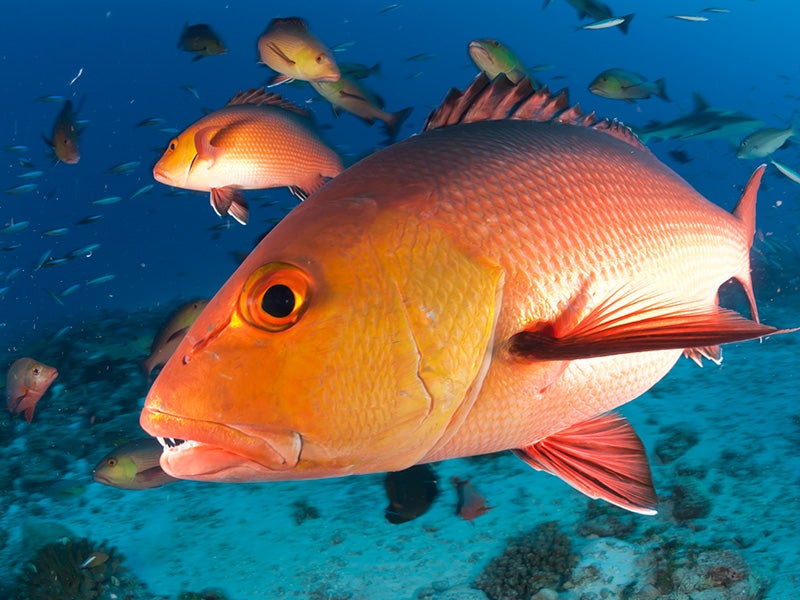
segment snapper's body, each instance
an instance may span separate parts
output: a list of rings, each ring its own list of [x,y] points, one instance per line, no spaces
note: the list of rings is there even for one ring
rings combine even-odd
[[[151,435],[194,440],[165,450],[160,463],[168,474],[183,478],[232,481],[298,479],[398,470],[420,463],[515,448],[529,464],[556,474],[584,492],[641,512],[651,512],[655,502],[642,445],[622,418],[601,415],[639,396],[665,375],[684,350],[716,358],[719,343],[763,335],[776,330],[719,309],[716,298],[720,284],[737,277],[752,300],[748,259],[759,170],[734,216],[705,200],[621,127],[582,116],[545,92],[525,96],[526,86],[479,78],[463,96],[451,94],[424,132],[362,160],[288,215],[259,245],[209,304],[150,390],[141,424]],[[501,118],[515,105],[511,120],[473,120]],[[527,114],[549,122],[517,120]]]

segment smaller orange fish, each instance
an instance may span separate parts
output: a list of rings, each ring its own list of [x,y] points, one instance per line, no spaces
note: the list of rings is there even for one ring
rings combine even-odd
[[[8,371],[6,380],[7,400],[7,410],[15,415],[24,412],[26,420],[30,423],[33,417],[36,405],[40,399],[57,377],[58,373],[56,369],[30,358],[25,357],[17,360],[12,363]]]
[[[51,139],[42,136],[45,142],[52,148],[54,157],[59,161],[68,164],[77,164],[80,159],[80,152],[78,146],[78,140],[80,131],[76,124],[77,118],[77,111],[73,110],[72,102],[67,99],[55,122]]]
[[[456,512],[461,518],[470,522],[489,511],[494,507],[488,505],[485,497],[479,493],[474,485],[468,480],[462,480],[457,477],[452,477],[451,480],[455,487],[458,497]]]
[[[165,364],[177,347],[188,329],[206,306],[209,300],[195,300],[184,304],[177,308],[159,330],[152,343],[150,355],[144,360],[140,364],[145,374],[149,379],[153,370]]]
[[[162,183],[186,189],[211,192],[211,206],[219,216],[229,214],[241,224],[246,224],[249,214],[246,200],[239,190],[288,186],[293,193],[304,199],[342,171],[341,159],[319,137],[307,111],[288,102],[275,94],[253,89],[233,97],[226,106],[209,114],[192,124],[172,140],[153,170],[154,179]]]

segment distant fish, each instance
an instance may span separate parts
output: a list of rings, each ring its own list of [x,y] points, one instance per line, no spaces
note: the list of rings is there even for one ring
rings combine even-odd
[[[773,160],[770,160],[771,164],[780,172],[785,176],[796,183],[800,184],[800,174],[793,169],[783,164]]]
[[[151,117],[143,120],[137,123],[135,127],[159,126],[166,124],[167,122],[165,119],[156,117]]]
[[[319,137],[307,112],[275,94],[256,89],[233,96],[226,106],[198,120],[173,139],[152,171],[157,182],[187,189],[210,192],[211,206],[220,217],[229,214],[240,223],[246,224],[250,212],[241,189],[259,189],[288,186],[294,194],[305,198],[342,171],[341,159]]]
[[[22,272],[22,268],[20,267],[13,267],[5,276],[6,281],[10,281],[20,273]]]
[[[73,284],[68,286],[58,294],[61,299],[72,294],[80,288],[80,284]]]
[[[418,54],[411,55],[405,58],[405,61],[410,62],[417,62],[430,61],[435,59],[437,57],[433,54],[429,53],[416,53]]]
[[[666,101],[670,101],[665,89],[666,81],[662,78],[652,82],[640,74],[620,68],[611,68],[603,71],[593,79],[588,88],[592,93],[605,98],[623,100],[634,104],[637,99],[646,99],[653,95],[657,96]]]
[[[737,158],[744,159],[757,159],[766,158],[786,144],[789,140],[797,134],[796,125],[796,115],[792,121],[792,125],[786,129],[772,128],[766,128],[753,132],[742,140],[737,150]]]
[[[399,524],[413,520],[425,513],[430,507],[439,494],[438,483],[435,471],[429,464],[419,464],[401,471],[387,473],[385,479],[385,490],[390,503],[385,510],[385,517],[391,524]]]
[[[7,409],[14,415],[24,413],[26,420],[31,423],[37,403],[57,377],[58,373],[56,369],[33,359],[25,357],[16,360],[11,364],[6,377]]]
[[[52,249],[46,249],[42,254],[33,267],[33,272],[37,272],[50,260],[52,253]]]
[[[73,250],[69,252],[67,256],[72,259],[83,257],[87,258],[91,257],[94,252],[101,247],[100,243],[93,243]]]
[[[696,15],[670,15],[669,19],[671,18],[684,21],[693,22],[708,22],[710,18]]]
[[[86,280],[86,285],[96,285],[108,282],[112,280],[116,277],[114,274],[104,274],[106,275],[99,276],[87,281]]]
[[[733,12],[729,9],[725,8],[720,8],[710,7],[702,10],[701,12],[715,13],[722,14],[727,14]]]
[[[50,140],[42,135],[44,140],[52,150],[55,158],[59,161],[66,164],[77,164],[80,159],[80,153],[78,145],[79,140],[80,130],[76,123],[77,117],[77,111],[73,110],[73,106],[71,100],[66,100],[62,109],[56,119]]]
[[[456,514],[465,520],[471,521],[489,511],[492,507],[487,505],[486,498],[479,493],[474,485],[468,480],[462,480],[454,476],[451,480],[456,489],[458,499],[456,509]]]
[[[339,66],[341,73],[349,76],[355,79],[364,79],[372,75],[381,75],[381,63],[378,62],[371,66],[349,62],[341,62]]]
[[[143,186],[138,189],[131,195],[129,199],[132,200],[140,196],[149,192],[154,188],[154,184],[148,184]]]
[[[26,153],[29,151],[29,147],[24,145],[8,145],[4,146],[4,150],[11,153]]]
[[[24,173],[19,174],[17,177],[21,179],[35,179],[40,177],[45,173],[40,170],[31,170],[33,171],[28,171]]]
[[[99,205],[108,205],[117,203],[122,200],[121,196],[106,196],[92,202],[92,204]]]
[[[15,243],[12,243],[2,247],[3,252],[4,251],[12,251],[17,249],[21,247],[23,245],[17,242],[13,242]],[[2,233],[1,230],[0,233]]]
[[[589,30],[596,30],[607,29],[617,27],[625,34],[627,34],[630,23],[635,15],[633,14],[629,14],[622,17],[612,17],[595,21],[586,25],[581,26],[580,29]]]
[[[165,364],[177,347],[191,325],[196,319],[208,303],[208,300],[202,299],[184,303],[176,309],[158,331],[151,345],[150,355],[144,360],[140,364],[148,380],[154,369]]]
[[[92,472],[94,481],[117,488],[138,490],[155,488],[178,480],[166,474],[161,468],[159,462],[163,449],[159,442],[155,438],[150,437],[142,439],[131,441],[114,449],[97,464]]]
[[[27,184],[22,184],[8,188],[4,191],[8,194],[15,195],[19,195],[27,193],[34,191],[38,188],[38,184],[34,183],[25,183]]]
[[[379,14],[382,14],[387,13],[396,9],[402,6],[402,4],[398,3],[393,3],[382,8],[379,12]]]
[[[354,46],[358,42],[354,41],[346,41],[348,42],[343,42],[335,45],[330,48],[333,52],[338,53],[343,52]]]
[[[602,20],[612,18],[613,12],[609,6],[595,0],[566,0],[578,13],[579,20],[590,17],[596,20]],[[553,0],[545,0],[543,8],[547,8]]]
[[[200,97],[197,91],[193,86],[187,85],[181,85],[183,86],[178,86],[185,91],[190,94],[198,100],[200,100]]]
[[[338,81],[340,72],[331,52],[322,42],[311,33],[306,22],[299,17],[273,19],[259,38],[257,44],[261,62],[280,74],[270,81],[270,85],[276,85],[294,80],[315,81]]]
[[[738,146],[740,139],[762,126],[763,122],[740,112],[712,107],[698,94],[694,95],[695,109],[690,113],[665,123],[655,123],[634,130],[643,143],[652,140],[681,139],[687,140],[692,139],[700,140],[723,139],[730,141],[732,145]]]
[[[668,153],[675,161],[681,164],[686,164],[694,159],[684,150],[670,150]]]
[[[76,222],[76,225],[85,225],[97,222],[103,218],[103,214],[92,214],[94,215],[89,215]]]
[[[139,167],[141,163],[140,161],[128,161],[121,163],[117,164],[107,169],[105,173],[114,174],[127,174]]]
[[[41,96],[36,99],[37,101],[45,103],[61,103],[66,99],[61,95],[44,95],[46,96]]]
[[[30,221],[21,221],[14,223],[13,220],[10,224],[0,229],[0,234],[9,234],[16,233],[25,229],[30,225]]]
[[[409,107],[393,113],[389,113],[383,110],[383,101],[361,83],[344,75],[336,82],[322,81],[314,81],[310,82],[312,86],[320,95],[331,103],[336,115],[340,109],[349,112],[359,117],[369,124],[373,124],[378,119],[385,124],[388,141],[393,142],[399,132],[400,128],[414,108]]]
[[[219,36],[213,30],[208,24],[199,24],[191,25],[185,23],[177,44],[177,48],[194,54],[193,62],[197,61],[205,57],[223,55],[227,53],[227,49]]]
[[[65,227],[60,227],[52,229],[42,232],[42,236],[54,237],[59,236],[65,235],[69,232],[69,228]]]

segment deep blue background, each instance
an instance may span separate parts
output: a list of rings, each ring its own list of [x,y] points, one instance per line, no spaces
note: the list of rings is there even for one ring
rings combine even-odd
[[[503,40],[530,65],[551,64],[555,67],[536,75],[554,88],[569,86],[573,100],[603,116],[616,117],[631,125],[678,117],[692,108],[692,92],[699,91],[714,105],[746,112],[776,127],[786,127],[796,107],[800,65],[794,48],[800,3],[730,0],[717,4],[732,10],[730,14],[698,13],[706,4],[694,1],[654,2],[612,1],[616,14],[637,13],[626,37],[616,30],[580,31],[576,12],[563,0],[556,0],[544,11],[541,2],[407,2],[386,14],[379,11],[390,2],[295,2],[281,13],[264,1],[197,2],[68,2],[6,3],[0,29],[0,72],[3,81],[0,145],[25,144],[31,149],[22,156],[1,151],[0,191],[22,183],[18,158],[31,158],[45,173],[36,192],[17,196],[0,192],[0,225],[27,219],[32,225],[21,233],[0,236],[0,248],[16,241],[23,247],[0,255],[0,271],[23,270],[9,282],[0,274],[0,287],[11,287],[0,303],[0,343],[9,350],[68,324],[77,326],[100,311],[147,310],[191,296],[211,296],[237,265],[228,252],[249,250],[257,236],[296,201],[284,189],[265,192],[276,204],[270,208],[253,199],[251,222],[246,228],[235,223],[215,241],[209,228],[219,223],[204,194],[171,197],[160,183],[148,194],[128,201],[129,194],[152,181],[151,167],[172,135],[134,124],[148,117],[161,117],[180,130],[201,116],[201,107],[220,108],[236,91],[263,84],[273,72],[256,64],[255,40],[273,16],[302,16],[329,46],[355,41],[336,60],[383,64],[383,75],[366,81],[394,111],[413,104],[416,108],[400,137],[416,132],[450,86],[465,87],[476,72],[465,50],[471,38],[494,37]],[[738,160],[726,142],[651,143],[649,147],[711,200],[730,209],[757,162]],[[800,219],[800,187],[770,170],[759,203],[758,227],[782,240],[796,241]],[[84,103],[79,117],[90,120],[81,139],[81,162],[76,165],[52,164],[40,134],[49,135],[60,105],[35,101],[44,94],[60,94]],[[320,123],[334,126],[324,134],[343,153],[355,155],[374,148],[382,138],[379,126],[369,128],[348,114],[335,121],[326,103],[315,101],[312,89],[282,86],[278,92],[299,103],[308,102]],[[672,104],[655,98],[632,104],[599,98],[586,90],[595,74],[611,66],[631,69],[652,78],[665,77]],[[175,46],[185,21],[211,23],[229,48],[228,55],[194,61]],[[55,258],[94,241],[103,245],[91,256],[63,266],[32,272],[37,259],[49,248]],[[81,288],[59,305],[47,294],[107,273],[117,275],[111,283]],[[114,163],[137,160],[143,164],[129,176],[104,173]],[[774,157],[800,171],[800,153],[788,147]],[[682,147],[695,159],[687,165],[675,164],[666,151]],[[705,14],[711,21],[694,23],[666,18],[673,14]],[[100,223],[77,227],[73,223],[93,212],[106,216]],[[41,237],[42,232],[61,225],[72,228],[63,238]],[[123,195],[122,203],[103,207],[91,203],[106,195]],[[432,60],[411,63],[405,58],[418,53],[432,54]],[[81,67],[85,73],[72,87],[67,85]],[[200,101],[179,87],[193,85]]]

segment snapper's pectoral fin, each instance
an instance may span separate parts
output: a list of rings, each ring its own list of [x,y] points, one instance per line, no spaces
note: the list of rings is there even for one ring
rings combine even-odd
[[[229,215],[242,225],[246,225],[249,217],[249,210],[247,202],[243,195],[239,190],[229,187],[211,188],[210,201],[212,207],[218,216]]]
[[[604,500],[632,512],[649,515],[656,514],[657,499],[648,462],[642,442],[625,418],[615,413],[609,413],[572,426],[525,448],[514,450],[515,454],[532,467],[556,475],[574,488],[592,498]]]
[[[586,295],[582,290],[561,318],[553,322],[537,323],[510,337],[509,352],[522,358],[533,360],[572,360],[636,352],[709,347],[721,344],[758,338],[777,333],[787,333],[795,330],[781,330],[752,321],[733,311],[716,306],[708,306],[665,299],[656,295],[622,291],[601,303],[582,316]]]
[[[194,138],[195,147],[197,154],[190,169],[194,167],[196,160],[199,159],[207,163],[205,168],[209,169],[213,166],[218,154],[218,148],[212,142],[214,138],[221,130],[217,127],[205,127],[196,132]]]

